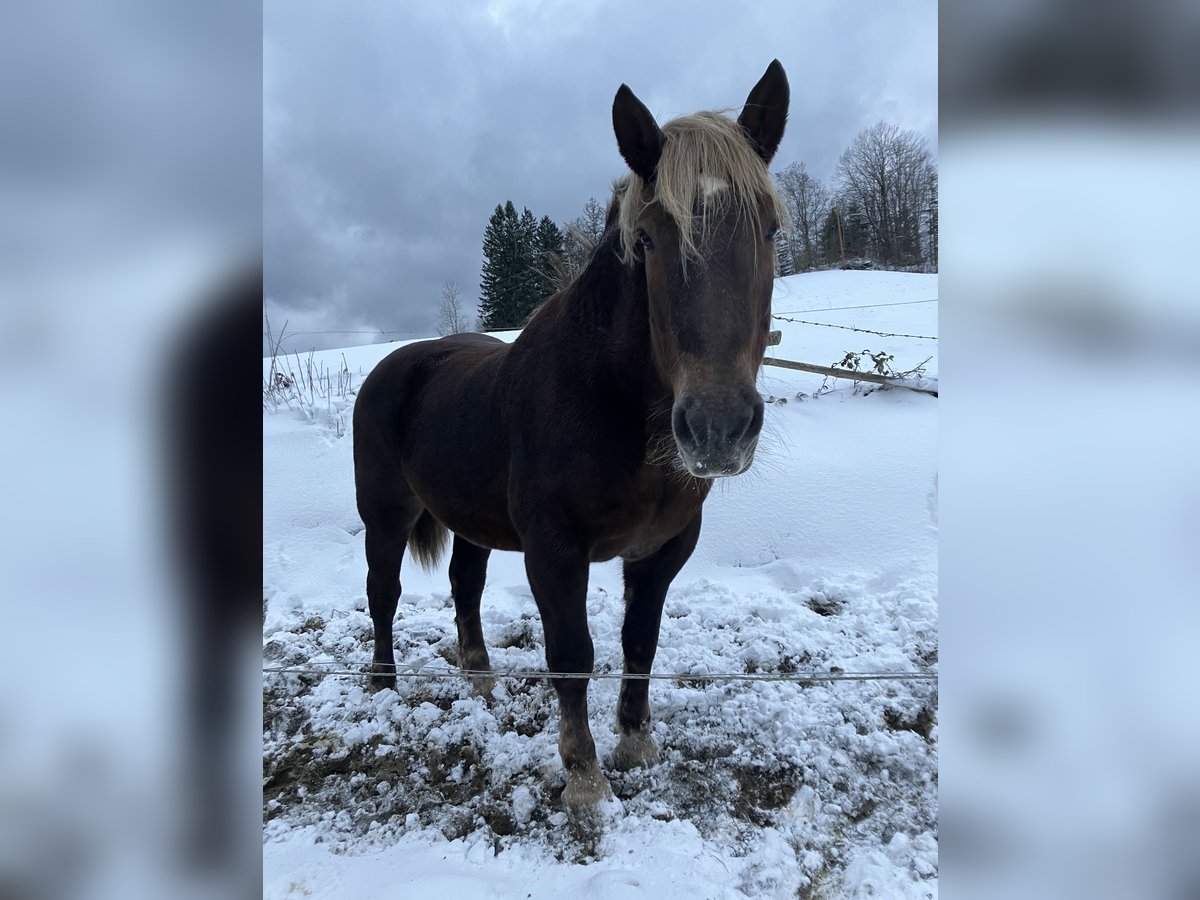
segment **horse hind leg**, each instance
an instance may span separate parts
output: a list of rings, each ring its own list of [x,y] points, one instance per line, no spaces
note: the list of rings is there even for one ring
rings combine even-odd
[[[407,543],[421,511],[414,503],[392,507],[364,516],[366,553],[368,569],[367,582],[368,605],[373,624],[374,640],[371,686],[377,689],[395,686],[395,660],[393,642],[393,623],[401,591],[400,572]]]
[[[486,568],[491,551],[455,535],[449,569],[449,575],[456,614],[459,666],[466,671],[488,673],[492,671],[484,639],[480,615],[481,597],[486,578]],[[479,694],[489,695],[497,683],[495,677],[489,674],[471,675],[472,688]]]

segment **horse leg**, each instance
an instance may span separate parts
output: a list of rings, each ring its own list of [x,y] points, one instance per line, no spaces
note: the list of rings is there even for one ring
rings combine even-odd
[[[560,539],[526,544],[525,555],[527,574],[542,620],[546,641],[546,658],[550,671],[568,673],[591,673],[594,662],[594,650],[587,623],[586,604],[588,562],[587,553],[564,550]],[[560,716],[559,750],[566,772],[566,785],[562,795],[564,805],[577,808],[592,806],[612,795],[608,782],[600,770],[588,721],[587,699],[588,679],[552,679],[559,700]]]
[[[414,510],[396,507],[383,515],[371,516],[371,521],[366,523],[365,544],[368,568],[367,583],[368,605],[374,628],[374,641],[371,686],[377,689],[395,686],[395,663],[393,643],[393,622],[401,593],[400,572],[407,541],[420,512],[419,507]]]
[[[625,674],[650,674],[657,647],[662,610],[669,585],[693,552],[700,532],[701,517],[698,513],[685,529],[665,544],[654,554],[644,559],[624,563],[626,612],[622,632],[622,642],[625,660],[624,669]],[[609,763],[615,768],[621,770],[658,762],[658,752],[650,730],[649,681],[644,679],[622,679],[617,715],[621,737]]]
[[[484,639],[480,616],[480,601],[485,582],[487,564],[491,550],[474,544],[455,534],[449,569],[449,575],[455,607],[458,638],[458,664],[463,670],[491,672],[491,665]],[[480,694],[490,694],[497,680],[489,674],[471,677],[473,689]]]

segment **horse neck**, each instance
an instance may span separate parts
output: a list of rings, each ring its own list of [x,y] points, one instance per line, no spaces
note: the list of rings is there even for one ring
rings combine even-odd
[[[661,377],[654,359],[649,327],[648,306],[644,274],[639,267],[629,268],[618,259],[615,228],[605,233],[585,270],[565,293],[564,300],[571,312],[569,327],[577,331],[575,336],[590,351],[580,355],[598,370],[592,374],[606,383],[617,385],[624,394],[637,397],[648,414],[666,409],[668,424],[671,392]]]

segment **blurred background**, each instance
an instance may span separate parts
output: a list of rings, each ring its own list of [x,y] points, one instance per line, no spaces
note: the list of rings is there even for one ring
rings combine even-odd
[[[253,350],[261,314],[261,10],[255,3],[52,2],[4,6],[0,21],[0,404],[7,414],[0,444],[0,585],[4,679],[0,680],[0,897],[156,897],[258,892],[260,757],[259,597],[260,465],[257,406],[241,385],[259,381]]]
[[[952,897],[1200,897],[1200,722],[1194,698],[1200,591],[1200,468],[1197,464],[1200,297],[1194,273],[1200,150],[1200,10],[1195,3],[962,2],[940,6],[942,375],[939,426],[940,559],[942,888]]]
[[[0,897],[239,895],[259,890],[259,783],[258,416],[250,401],[252,341],[261,341],[262,11],[256,4],[52,0],[0,13],[0,407],[6,416],[0,458],[0,649]],[[942,352],[940,507],[942,586],[941,720],[944,888],[953,896],[1200,897],[1200,722],[1194,699],[1200,622],[1200,466],[1196,466],[1200,300],[1193,275],[1200,178],[1200,12],[1193,3],[992,2],[975,0],[940,7]]]

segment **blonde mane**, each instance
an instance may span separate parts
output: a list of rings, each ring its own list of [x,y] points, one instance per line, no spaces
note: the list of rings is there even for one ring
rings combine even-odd
[[[749,220],[753,233],[762,239],[764,228],[759,206],[764,202],[781,228],[788,224],[788,212],[760,156],[755,151],[741,125],[719,112],[701,112],[672,120],[662,127],[664,143],[652,186],[632,172],[615,182],[614,197],[619,203],[618,222],[621,234],[621,259],[628,266],[634,261],[636,223],[647,205],[657,201],[679,226],[683,263],[700,260],[700,247],[711,227],[732,205],[738,218]]]

